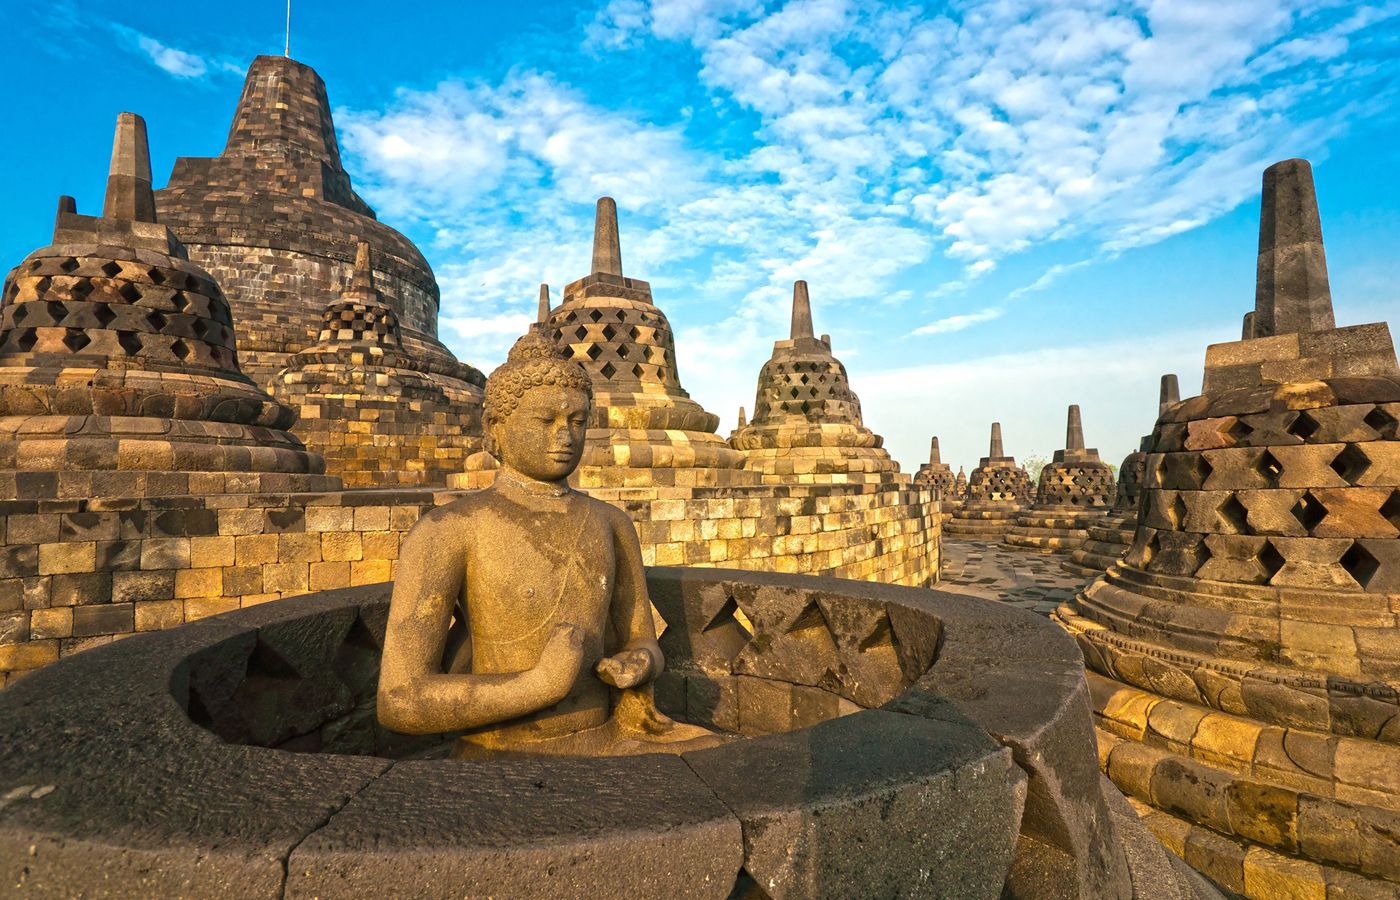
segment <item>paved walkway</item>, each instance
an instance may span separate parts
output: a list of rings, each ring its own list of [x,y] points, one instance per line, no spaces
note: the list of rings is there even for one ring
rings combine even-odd
[[[1055,553],[1046,554],[1014,548],[998,542],[959,540],[945,534],[942,541],[943,558],[941,579],[936,589],[997,600],[1047,615],[1063,602],[1072,598],[1085,580],[1063,571],[1059,565],[1066,555]]]

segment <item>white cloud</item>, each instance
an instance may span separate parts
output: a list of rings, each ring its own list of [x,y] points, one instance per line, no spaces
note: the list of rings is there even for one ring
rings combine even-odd
[[[1104,460],[1116,465],[1154,425],[1160,374],[1176,372],[1185,397],[1199,389],[1205,345],[1233,336],[1205,330],[1155,334],[1150,342],[1134,339],[1007,353],[975,360],[895,368],[877,372],[851,371],[852,386],[861,398],[866,425],[886,437],[886,445],[910,472],[925,458],[930,434],[939,434],[944,462],[970,470],[986,452],[990,422],[998,419],[1003,425],[1007,450],[1021,460],[1033,453],[1046,456],[1063,446],[1067,405],[1081,404],[1087,443],[1099,449]]]
[[[913,330],[911,334],[917,336],[924,336],[959,332],[975,325],[995,320],[1003,316],[1003,310],[996,308],[987,308],[975,313],[959,314],[943,318]]]
[[[150,62],[167,73],[179,79],[190,80],[202,79],[213,73],[243,75],[244,68],[227,58],[205,57],[167,45],[151,36],[122,24],[113,22],[109,25],[123,40],[128,49],[143,56]]]
[[[611,0],[581,26],[584,50],[625,60],[628,53],[698,59],[698,67],[675,72],[687,85],[682,109],[634,97],[628,109],[587,95],[529,56],[497,82],[448,80],[427,90],[402,90],[385,109],[339,111],[343,140],[362,190],[387,219],[419,219],[433,229],[445,320],[531,315],[540,281],[556,286],[585,273],[594,197],[607,193],[620,201],[625,270],[650,281],[678,331],[698,343],[680,348],[682,368],[728,384],[738,351],[765,357],[767,342],[784,329],[791,281],[807,279],[817,307],[920,302],[961,292],[1026,248],[1075,239],[1078,262],[1053,264],[1039,279],[1006,294],[1012,301],[1045,288],[1064,273],[1207,223],[1257,192],[1260,169],[1279,157],[1320,153],[1347,122],[1385,108],[1393,93],[1374,61],[1395,38],[1377,25],[1400,16],[1400,0],[1361,13],[1326,0],[1049,0],[969,2],[930,14],[891,0]],[[754,125],[720,144],[696,140],[687,131],[695,89],[708,95],[713,116]],[[1000,305],[943,317],[918,329],[917,334],[948,334],[993,319]],[[497,352],[462,337],[453,345],[471,359]],[[931,278],[944,283],[914,294],[908,288]]]

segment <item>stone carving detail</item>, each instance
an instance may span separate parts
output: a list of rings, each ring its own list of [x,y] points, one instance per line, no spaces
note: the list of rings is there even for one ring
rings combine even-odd
[[[1400,368],[1385,324],[1334,328],[1310,169],[1303,160],[1287,160],[1265,172],[1256,309],[1243,340],[1208,347],[1203,394],[1164,409],[1148,448],[1138,528],[1127,556],[1055,614],[1086,654],[1103,733],[1101,755],[1110,778],[1151,811],[1147,821],[1165,838],[1212,849],[1207,871],[1226,888],[1257,898],[1271,893],[1247,874],[1254,859],[1292,866],[1318,894],[1389,895],[1400,885],[1400,859],[1391,836],[1400,831],[1400,788],[1377,774],[1400,768],[1400,654],[1396,654],[1396,597],[1400,595]]]

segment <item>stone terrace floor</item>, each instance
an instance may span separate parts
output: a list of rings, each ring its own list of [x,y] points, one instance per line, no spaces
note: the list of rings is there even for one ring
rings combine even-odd
[[[942,543],[943,558],[941,579],[935,589],[998,600],[1048,616],[1058,605],[1072,597],[1085,580],[1061,570],[1060,565],[1066,554],[1052,553],[1045,554],[1013,548],[998,542],[959,540],[944,535]]]

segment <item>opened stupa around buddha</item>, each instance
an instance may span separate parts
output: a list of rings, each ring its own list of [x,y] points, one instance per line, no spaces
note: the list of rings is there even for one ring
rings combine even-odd
[[[1386,324],[1335,327],[1311,167],[1302,159],[1277,163],[1264,171],[1254,316],[1244,339],[1207,348],[1202,393],[1166,409],[1156,427],[1146,463],[1140,521],[1129,554],[1055,613],[1085,654],[1099,725],[1102,766],[1167,845],[1226,889],[1248,896],[1389,897],[1400,891],[1400,639],[1400,369]]]

